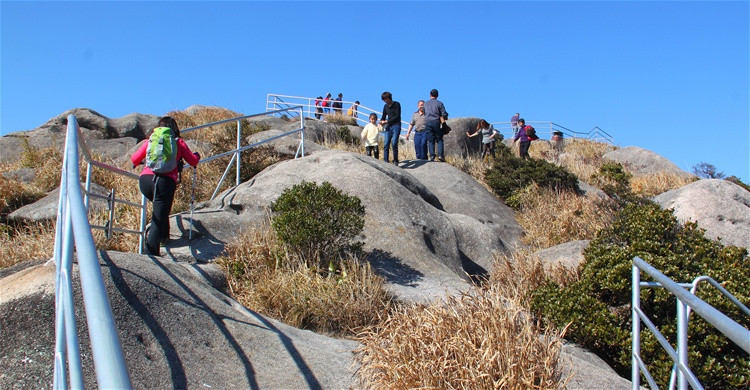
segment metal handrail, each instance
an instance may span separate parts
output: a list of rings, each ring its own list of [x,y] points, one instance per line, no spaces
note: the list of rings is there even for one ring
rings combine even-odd
[[[316,113],[324,117],[330,115],[334,115],[334,112],[324,113],[317,113],[315,110],[314,102],[316,98],[293,96],[289,95],[267,94],[266,108],[267,112],[286,106],[300,106],[304,109],[300,115],[310,118],[314,117]],[[356,123],[362,126],[369,123],[369,115],[374,112],[379,118],[383,111],[377,111],[366,106],[359,104],[358,107],[357,115],[350,117],[355,119]],[[401,120],[401,137],[405,137],[409,124],[409,122]],[[352,105],[356,102],[341,100],[342,105]],[[344,113],[344,109],[342,106],[342,113]],[[329,110],[334,110],[329,107]]]
[[[534,127],[537,131],[538,136],[542,137],[546,134],[551,138],[554,133],[558,132],[562,133],[564,137],[575,139],[584,139],[609,143],[614,145],[614,138],[608,133],[595,125],[589,132],[581,132],[570,129],[566,127],[550,121],[526,121],[526,124]],[[492,122],[493,127],[506,138],[511,138],[515,136],[510,121],[500,122]]]
[[[78,154],[79,129],[75,115],[68,115],[68,122],[57,215],[54,252],[54,259],[56,266],[55,301],[56,312],[55,325],[56,342],[55,349],[53,383],[55,390],[69,386],[73,388],[83,388],[82,368],[77,334],[72,285],[72,270],[74,245],[77,254],[80,280],[97,382],[100,388],[132,388],[123,353],[103,279],[80,186]]]
[[[232,122],[236,122],[236,147],[237,148],[200,159],[199,163],[209,162],[223,157],[232,156],[210,199],[213,200],[216,196],[227,175],[232,164],[236,163],[235,186],[240,185],[241,159],[241,153],[252,148],[265,144],[280,138],[300,133],[300,143],[295,154],[295,158],[305,155],[304,144],[304,133],[305,129],[303,111],[303,106],[295,105],[284,108],[273,110],[262,113],[242,116],[213,122],[181,130],[181,135],[202,129],[209,128],[214,126]],[[300,127],[281,134],[246,146],[242,146],[241,131],[241,125],[243,120],[256,117],[272,115],[282,113],[293,113],[300,118]]]
[[[104,198],[108,200],[108,209],[110,217],[107,225],[91,225],[92,228],[103,230],[109,235],[114,231],[139,235],[139,253],[143,253],[145,243],[143,235],[146,223],[146,213],[147,199],[143,194],[141,197],[141,203],[139,204],[116,198],[113,193],[112,189],[109,196]],[[100,198],[103,196],[91,193],[92,166],[110,171],[118,175],[138,181],[139,175],[105,163],[94,159],[90,151],[78,126],[76,126],[77,145],[80,151],[87,163],[85,187],[84,202],[87,211],[89,210],[91,197]],[[140,208],[139,225],[139,229],[135,230],[115,228],[114,208],[117,203],[124,204]]]
[[[750,315],[750,310],[725,289],[708,276],[701,276],[695,279],[692,284],[676,283],[639,257],[634,257],[632,269],[632,350],[631,373],[632,388],[637,390],[640,386],[640,374],[643,373],[652,388],[658,388],[640,356],[640,339],[641,324],[642,320],[654,335],[673,361],[674,365],[670,388],[674,386],[674,377],[677,376],[677,386],[681,389],[687,389],[688,382],[693,388],[704,389],[688,366],[687,330],[690,311],[694,311],[744,350],[750,354],[750,331],[693,294],[701,281],[707,281],[740,308],[746,315]],[[677,346],[675,350],[640,308],[640,287],[650,288],[657,287],[664,287],[677,298]],[[656,282],[640,282],[640,276],[641,269],[653,278]],[[691,292],[684,288],[692,286]]]

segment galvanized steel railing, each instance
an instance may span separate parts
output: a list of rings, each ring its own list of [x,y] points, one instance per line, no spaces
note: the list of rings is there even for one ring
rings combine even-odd
[[[270,142],[280,138],[289,136],[300,133],[300,142],[295,154],[295,158],[305,155],[304,144],[304,108],[298,105],[292,106],[287,107],[262,113],[232,118],[189,128],[180,131],[181,135],[202,129],[233,122],[236,122],[236,149],[227,151],[200,159],[200,163],[209,162],[223,157],[232,156],[211,197],[211,201],[215,198],[232,165],[236,163],[235,185],[240,185],[241,157],[241,153],[247,150]],[[257,142],[242,147],[241,129],[242,121],[250,118],[278,114],[284,113],[292,114],[300,118],[300,123],[299,128],[294,129],[276,136]]]
[[[316,113],[322,115],[323,117],[334,114],[333,109],[329,107],[330,112],[317,113],[315,103],[316,98],[302,97],[286,95],[272,94],[267,95],[266,109],[268,114],[281,108],[290,107],[302,107],[302,112],[298,115],[310,118],[314,117]],[[360,126],[366,125],[369,121],[369,115],[374,112],[379,118],[383,110],[377,111],[360,104],[358,106],[357,115],[352,116]],[[401,136],[404,136],[408,128],[409,122],[401,120]],[[356,103],[351,101],[341,101],[342,105],[350,106]],[[344,114],[348,108],[342,108],[341,112]]]
[[[56,308],[55,331],[55,349],[53,383],[53,388],[83,388],[82,366],[76,324],[72,284],[72,272],[74,245],[78,258],[79,272],[98,387],[124,389],[132,388],[101,272],[91,229],[102,229],[109,235],[113,232],[140,234],[139,252],[143,251],[146,214],[146,199],[143,195],[141,205],[115,198],[114,189],[106,196],[91,193],[91,182],[92,166],[96,166],[133,179],[137,182],[139,176],[93,159],[84,141],[74,115],[69,115],[68,121],[57,216],[54,258],[56,269],[55,304]],[[235,121],[237,125],[237,149],[204,158],[200,162],[207,162],[226,156],[233,155],[212,197],[216,195],[232,164],[236,162],[236,185],[240,184],[241,152],[283,137],[300,133],[300,143],[295,156],[304,155],[304,124],[301,107],[291,107],[271,112],[234,118],[185,129],[183,133]],[[300,127],[277,136],[241,147],[241,120],[281,112],[296,112],[300,117]],[[140,230],[116,228],[113,210],[116,202],[140,208]],[[104,226],[90,225],[88,218],[89,197],[107,199],[111,220]],[[85,194],[81,192],[78,157],[79,148],[87,162]]]
[[[674,362],[670,384],[670,389],[674,388],[676,379],[678,389],[687,389],[688,383],[695,389],[704,389],[689,367],[688,362],[688,320],[692,309],[703,318],[744,350],[750,354],[750,331],[694,295],[699,283],[705,281],[712,285],[750,317],[750,310],[719,284],[708,276],[700,276],[691,283],[676,283],[639,257],[634,257],[632,271],[632,352],[631,373],[632,389],[640,389],[640,375],[642,371],[651,388],[659,389],[648,370],[640,355],[640,343],[641,321],[643,321]],[[673,348],[668,341],[640,308],[640,292],[641,288],[664,288],[677,297],[677,349]],[[646,272],[656,282],[640,282],[640,271]],[[685,289],[691,287],[690,291]]]
[[[95,370],[99,387],[124,389],[132,387],[125,363],[122,350],[103,279],[80,187],[78,156],[79,129],[75,115],[69,115],[58,205],[54,259],[56,265],[55,304],[56,310],[55,327],[56,337],[53,385],[56,390],[64,387],[83,388],[82,370],[76,324],[72,285],[72,269],[74,245],[77,254],[81,288],[84,302]]]

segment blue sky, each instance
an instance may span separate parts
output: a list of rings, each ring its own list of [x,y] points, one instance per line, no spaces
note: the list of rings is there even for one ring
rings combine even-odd
[[[529,121],[551,121],[580,132],[598,126],[613,135],[617,146],[640,146],[662,155],[689,172],[696,163],[709,162],[725,173],[750,181],[750,26],[750,2],[462,2],[335,2],[13,2],[0,0],[0,134],[32,129],[71,108],[87,107],[113,119],[133,112],[160,115],[196,104],[221,106],[246,114],[263,112],[267,93],[306,96],[343,92],[345,100],[360,100],[364,106],[381,109],[380,93],[388,89],[408,113],[436,87],[451,117],[483,117],[491,122],[508,120],[517,110]]]

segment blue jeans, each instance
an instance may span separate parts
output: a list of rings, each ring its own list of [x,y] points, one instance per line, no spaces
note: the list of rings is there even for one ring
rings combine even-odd
[[[383,154],[385,162],[389,162],[389,146],[392,145],[393,153],[393,161],[397,163],[399,161],[398,156],[398,145],[400,133],[400,124],[395,124],[391,125],[387,125],[385,129],[384,140],[384,149]]]
[[[435,120],[426,122],[425,129],[427,137],[427,143],[429,151],[430,158],[434,160],[436,156],[435,145],[437,143],[437,155],[440,159],[444,159],[444,149],[443,134],[442,129],[440,129],[440,120]]]
[[[416,158],[422,160],[428,160],[427,136],[426,131],[424,130],[419,132],[415,132],[414,137],[414,143],[416,155]]]

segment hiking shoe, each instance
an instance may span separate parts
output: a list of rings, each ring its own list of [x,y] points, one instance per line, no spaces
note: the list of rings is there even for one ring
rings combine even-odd
[[[445,159],[441,157],[440,159],[439,157],[439,161],[441,162],[445,162],[446,160]]]

